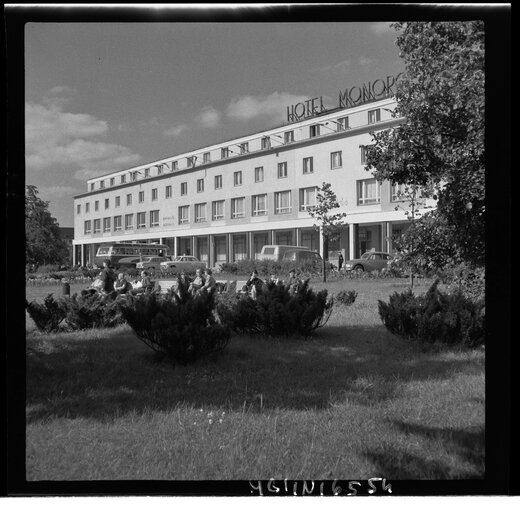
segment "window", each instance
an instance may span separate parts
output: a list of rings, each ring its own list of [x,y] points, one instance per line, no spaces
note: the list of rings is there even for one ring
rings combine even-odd
[[[246,198],[243,197],[239,198],[235,198],[231,199],[231,217],[232,219],[241,218],[245,216],[245,199]]]
[[[367,159],[369,151],[369,150],[371,146],[360,146],[361,162],[361,164],[367,165]]]
[[[284,143],[286,143],[286,144],[294,142],[294,131],[286,131],[288,132],[284,132]]]
[[[138,213],[137,214],[137,229],[146,227],[146,213],[144,212],[140,212]]]
[[[310,127],[309,134],[310,138],[315,137],[320,135],[320,125],[311,125]]]
[[[309,209],[314,207],[316,203],[316,187],[310,187],[306,188],[301,188],[299,191],[299,211],[305,211]]]
[[[136,181],[137,179],[137,173],[139,172],[135,171],[133,172],[131,172],[131,179],[132,181]]]
[[[114,186],[115,184],[115,179],[116,178],[112,177],[110,179],[110,186]]]
[[[216,175],[214,179],[214,183],[215,189],[221,189],[222,187],[222,175]]]
[[[101,229],[101,220],[99,219],[94,219],[93,230],[94,233],[100,233]]]
[[[309,174],[313,173],[313,157],[305,157],[307,158],[303,158],[303,174]]]
[[[81,212],[81,206],[79,203],[77,206],[77,214],[80,214]]]
[[[225,216],[224,211],[224,200],[220,200],[218,201],[213,201],[212,204],[212,220],[217,221],[215,220],[220,220],[224,219]]]
[[[150,170],[149,168],[145,168],[144,173],[144,178],[146,178],[150,177]]]
[[[291,191],[275,192],[275,214],[284,214],[292,212],[291,203]]]
[[[261,139],[261,150],[268,149],[271,147],[271,138],[266,136]]]
[[[133,229],[133,214],[129,214],[125,215],[125,230],[129,230]]]
[[[241,143],[239,147],[240,147],[240,154],[245,154],[249,152],[249,143],[247,142],[243,142],[245,143]]]
[[[237,186],[242,185],[242,171],[238,171],[234,172],[234,186]]]
[[[126,175],[121,175],[120,178],[120,183],[122,184],[126,183]]]
[[[91,232],[91,221],[89,220],[84,222],[84,234],[90,234]]]
[[[180,206],[179,209],[179,224],[184,224],[189,223],[189,207],[188,205],[186,206]]]
[[[397,184],[397,183],[391,185],[391,200],[394,201],[401,201],[406,199],[408,191],[407,190],[408,188],[406,184]]]
[[[120,196],[116,196],[115,199],[115,208],[120,207],[120,200],[121,200]]]
[[[111,218],[109,217],[107,217],[103,219],[103,231],[106,232],[110,232],[111,226]]]
[[[371,124],[375,123],[380,121],[380,109],[376,109],[372,110],[369,110],[368,113],[368,123]]]
[[[178,161],[172,161],[172,171],[174,171],[178,170]]]
[[[362,180],[357,181],[357,200],[358,205],[376,204],[380,202],[380,183],[377,182],[375,178]]]
[[[281,162],[283,163],[278,163],[278,178],[283,178],[287,177],[288,170],[287,169],[287,162]]]
[[[90,209],[90,203],[88,202],[86,203],[85,204],[85,213],[89,213]]]
[[[114,216],[114,231],[121,231],[122,227],[122,216],[120,215],[118,216]]]
[[[204,179],[198,179],[197,182],[197,192],[199,193],[204,191]]]
[[[105,185],[104,181],[100,181],[100,189],[102,189],[106,186]]]
[[[181,197],[182,196],[187,194],[187,182],[182,182],[180,186],[181,193]]]
[[[144,191],[139,191],[138,196],[139,203],[143,203],[144,201]]]
[[[267,215],[267,194],[263,194],[259,195],[252,195],[252,215],[255,216]]]
[[[157,166],[157,175],[162,175],[163,171],[163,166],[162,164]]]
[[[347,115],[346,117],[338,118],[337,122],[336,120],[337,131],[343,131],[349,129],[349,118]]]
[[[172,196],[172,187],[171,185],[167,185],[165,189],[165,197],[167,198],[171,198]]]
[[[227,147],[223,147],[225,148],[221,148],[221,159],[225,159],[229,157],[229,148]]]
[[[94,191],[95,187],[95,185],[96,184],[92,183],[90,185],[90,191]]]
[[[192,156],[187,158],[187,168],[192,168],[195,166],[197,158],[196,156]]]
[[[208,163],[211,162],[211,153],[209,152],[205,152],[203,155],[203,161],[204,163]]]
[[[331,169],[335,169],[343,167],[342,166],[342,151],[338,151],[336,152],[332,152],[331,155]]]
[[[156,201],[158,197],[158,189],[156,188],[152,188],[152,193],[151,198],[152,196],[152,201]]]
[[[264,180],[264,171],[263,167],[255,167],[254,172],[254,178],[255,182],[263,182]]]
[[[98,211],[99,209],[99,201],[95,201],[94,208],[95,211]]]
[[[150,211],[150,227],[158,227],[159,225],[159,210],[154,210]]]
[[[105,199],[104,203],[104,207],[105,209],[109,209],[109,199]]]
[[[132,203],[132,194],[127,194],[126,197],[126,201],[127,205],[131,205]]]
[[[206,203],[198,203],[200,204],[195,204],[195,222],[205,222],[206,220]]]

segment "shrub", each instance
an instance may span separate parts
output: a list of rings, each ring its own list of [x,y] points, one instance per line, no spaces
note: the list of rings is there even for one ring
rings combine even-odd
[[[448,266],[439,272],[439,277],[443,283],[447,285],[448,290],[455,292],[460,290],[469,298],[474,301],[478,301],[484,299],[485,295],[485,269],[482,267],[472,267],[463,263],[452,266]]]
[[[25,299],[25,306],[30,316],[39,330],[46,333],[58,331],[61,322],[65,319],[66,311],[64,306],[61,300],[55,300],[52,294],[50,294],[45,297],[43,304],[33,301],[29,302]]]
[[[354,303],[356,299],[358,294],[356,291],[352,290],[350,291],[342,290],[335,295],[334,299],[337,303],[348,306],[353,304]]]
[[[53,264],[45,264],[47,265],[42,265],[37,268],[36,273],[41,274],[47,274],[59,271],[59,265]]]
[[[326,324],[331,313],[333,305],[333,299],[329,298],[326,290],[315,293],[308,286],[310,280],[306,280],[299,287],[297,292],[292,295],[290,287],[270,282],[265,284],[264,288],[258,292],[256,301],[248,296],[234,296],[223,297],[217,308],[219,315],[224,322],[237,332],[275,336],[286,336],[293,335],[310,336],[317,328]]]
[[[235,263],[222,263],[220,266],[222,272],[238,275],[249,275],[253,270],[257,270],[259,277],[268,277],[273,274],[277,275],[288,275],[289,271],[294,268],[305,274],[312,275],[318,275],[321,271],[321,264],[316,265],[313,261],[307,261],[295,263],[294,261],[284,260],[280,261],[268,260],[241,260]]]
[[[379,313],[383,322],[389,331],[409,339],[432,343],[437,342],[448,344],[460,344],[468,346],[475,346],[485,342],[485,315],[483,299],[476,302],[465,296],[462,290],[457,290],[452,293],[444,293],[438,290],[439,279],[432,284],[425,295],[416,296],[409,290],[401,294],[395,293],[391,296],[388,304],[379,300]]]
[[[81,295],[75,294],[68,298],[62,298],[66,313],[66,323],[70,330],[79,330],[91,328],[99,328],[114,327],[123,322],[118,303],[112,298],[108,296],[101,296],[97,294],[87,295]]]
[[[155,351],[165,355],[174,363],[185,364],[193,361],[203,355],[224,349],[230,340],[231,333],[228,327],[218,322],[214,314],[215,302],[214,293],[200,292],[192,296],[188,291],[188,283],[180,282],[178,294],[169,290],[166,296],[160,296],[154,293],[145,294],[138,296],[127,295],[126,299],[119,301],[121,311],[125,320],[133,330],[138,338]]]

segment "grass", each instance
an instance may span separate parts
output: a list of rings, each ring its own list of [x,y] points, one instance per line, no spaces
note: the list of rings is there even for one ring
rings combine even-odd
[[[401,280],[356,280],[330,282],[325,287],[334,293],[342,289],[358,291],[357,301],[350,307],[336,307],[329,321],[311,340],[276,341],[236,336],[222,353],[209,356],[189,366],[172,368],[167,362],[161,361],[125,327],[41,336],[27,320],[27,480],[142,480],[352,479],[382,476],[388,479],[463,479],[484,477],[484,351],[421,347],[390,335],[382,325],[377,314],[377,301],[407,287]],[[27,299],[41,298],[54,287],[28,290]],[[428,288],[427,282],[417,287],[418,293]],[[324,285],[314,282],[313,287],[321,289]]]

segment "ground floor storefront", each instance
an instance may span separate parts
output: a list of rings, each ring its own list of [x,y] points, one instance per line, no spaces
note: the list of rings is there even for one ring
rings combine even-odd
[[[160,243],[168,246],[170,255],[193,255],[211,267],[221,263],[228,263],[248,259],[257,259],[264,245],[287,245],[304,246],[319,253],[334,262],[341,251],[345,259],[357,258],[366,251],[379,251],[393,253],[393,240],[409,226],[409,222],[382,222],[347,225],[338,237],[330,241],[327,247],[319,231],[312,228],[296,228],[259,230],[234,233],[220,233],[214,234],[153,237],[148,236],[142,241]],[[94,263],[95,254],[100,244],[111,241],[104,238],[98,242],[74,245],[74,264],[88,265]]]

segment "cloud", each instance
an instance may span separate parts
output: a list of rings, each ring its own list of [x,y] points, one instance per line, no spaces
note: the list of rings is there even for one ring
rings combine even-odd
[[[322,74],[344,74],[350,71],[352,63],[353,63],[351,59],[347,59],[342,61],[335,64],[317,67],[315,67],[310,71]]]
[[[169,137],[176,137],[189,130],[190,128],[188,125],[184,124],[179,124],[168,129],[163,132],[163,135]]]
[[[219,125],[221,116],[221,113],[212,106],[205,106],[199,114],[195,119],[195,122],[199,125],[205,128],[213,128]]]
[[[370,58],[362,56],[358,59],[358,61],[359,65],[363,66],[367,66],[373,64],[377,62],[377,60]]]
[[[55,108],[61,108],[69,102],[73,97],[76,93],[76,90],[68,86],[55,86],[42,98],[42,102],[46,105]]]
[[[372,23],[368,26],[372,32],[378,36],[380,36],[388,34],[395,34],[395,30],[390,26],[392,22],[377,22],[376,23]]]
[[[261,117],[268,117],[283,120],[286,115],[286,107],[292,104],[304,101],[309,97],[302,95],[295,95],[287,93],[275,92],[266,96],[243,96],[232,99],[227,108],[227,116],[233,119],[244,121]]]
[[[94,176],[135,164],[140,160],[140,156],[127,147],[103,141],[109,132],[107,122],[88,114],[70,113],[62,110],[62,103],[48,101],[46,105],[30,103],[26,103],[25,110],[26,138],[26,161],[27,169],[39,171],[56,167],[66,167],[72,170],[76,170],[74,177],[78,179],[85,179],[84,175]],[[52,88],[58,93],[64,90]]]

